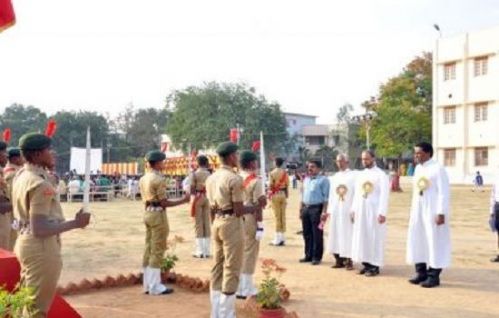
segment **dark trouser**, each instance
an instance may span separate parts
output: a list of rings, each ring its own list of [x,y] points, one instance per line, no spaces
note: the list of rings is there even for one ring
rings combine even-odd
[[[322,260],[323,252],[323,230],[318,228],[321,220],[321,216],[323,204],[317,205],[305,206],[301,212],[302,225],[303,231],[303,235],[305,246],[305,258],[308,259],[320,261]]]

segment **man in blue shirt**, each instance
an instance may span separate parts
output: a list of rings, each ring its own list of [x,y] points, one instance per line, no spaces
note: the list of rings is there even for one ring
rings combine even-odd
[[[302,221],[303,235],[305,246],[305,257],[299,262],[311,262],[313,266],[320,264],[323,254],[323,230],[321,225],[321,220],[325,220],[329,193],[329,179],[320,174],[321,166],[321,161],[315,160],[310,160],[308,164],[308,175],[303,182],[302,197],[300,211],[300,217]]]

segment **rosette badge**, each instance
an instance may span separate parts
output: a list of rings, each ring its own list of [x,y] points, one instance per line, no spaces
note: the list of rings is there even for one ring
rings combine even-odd
[[[367,181],[363,183],[362,187],[363,193],[363,197],[366,198],[367,198],[369,194],[373,192],[374,187],[372,183],[369,181]]]
[[[422,196],[424,191],[428,189],[430,185],[430,181],[425,177],[421,177],[417,182],[417,188],[418,186],[420,196]]]
[[[339,197],[341,201],[343,201],[345,200],[345,196],[348,192],[348,188],[344,185],[339,185],[336,189],[336,193]]]

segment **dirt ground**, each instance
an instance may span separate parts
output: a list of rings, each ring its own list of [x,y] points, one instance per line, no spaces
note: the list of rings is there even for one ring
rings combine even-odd
[[[388,217],[388,235],[386,243],[386,265],[379,277],[369,278],[339,269],[331,269],[332,257],[327,255],[319,266],[297,263],[302,256],[303,246],[302,236],[295,234],[301,227],[298,217],[298,192],[292,191],[288,209],[287,247],[268,246],[273,234],[271,213],[268,209],[265,218],[266,234],[260,252],[261,257],[273,258],[288,270],[281,279],[291,291],[291,300],[285,305],[287,310],[295,311],[302,317],[415,317],[462,317],[485,318],[499,317],[499,264],[488,261],[496,252],[496,238],[488,229],[488,190],[484,193],[472,193],[468,187],[453,187],[452,192],[452,206],[451,217],[453,252],[453,266],[442,274],[442,286],[430,290],[408,284],[407,280],[412,274],[413,268],[405,264],[405,247],[410,197],[409,185],[403,185],[405,193],[391,193]],[[64,235],[63,240],[64,267],[61,283],[114,274],[136,272],[140,271],[144,234],[141,204],[137,202],[118,200],[110,203],[105,202],[92,204],[95,221],[89,228]],[[85,317],[209,317],[209,294],[193,294],[176,287],[174,295],[157,297],[142,296],[140,286],[66,297],[68,301]],[[177,235],[185,238],[185,242],[177,245],[176,252],[180,259],[176,272],[208,279],[212,261],[191,258],[193,246],[193,227],[187,205],[168,210],[171,237]],[[67,218],[80,207],[78,202],[63,205]],[[257,270],[256,280],[261,279],[261,272]]]

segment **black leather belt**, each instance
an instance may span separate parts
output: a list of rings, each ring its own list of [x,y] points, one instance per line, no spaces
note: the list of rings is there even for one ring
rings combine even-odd
[[[303,207],[306,208],[322,208],[323,206],[323,204],[313,204],[311,205],[303,204]]]
[[[161,202],[157,201],[146,201],[145,204],[146,207],[161,207]]]
[[[233,215],[234,213],[233,209],[228,209],[230,210],[221,210],[216,212],[215,214],[219,216]]]

